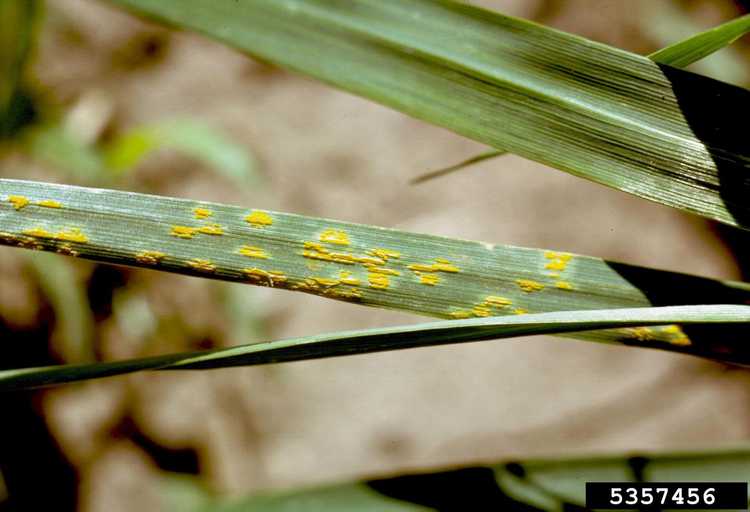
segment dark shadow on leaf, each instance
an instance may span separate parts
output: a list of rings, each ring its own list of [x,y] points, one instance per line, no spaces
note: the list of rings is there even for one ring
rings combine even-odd
[[[652,269],[607,261],[608,266],[644,294],[652,306],[729,304],[750,304],[750,285],[745,289],[732,287],[711,279],[685,274]],[[695,324],[682,326],[683,330],[691,340],[691,344],[686,346],[668,345],[660,347],[719,360],[743,364],[750,364],[750,327],[705,325]],[[633,341],[633,345],[651,347],[650,341]]]
[[[705,146],[718,171],[718,191],[727,209],[740,226],[750,230],[750,142],[747,131],[748,121],[750,117],[750,91],[745,89],[665,65],[658,66],[671,85],[681,111],[690,128],[694,134]],[[703,185],[710,186],[704,180]]]
[[[378,493],[398,500],[429,507],[441,512],[510,510],[522,512],[535,512],[543,510],[509,496],[499,487],[494,470],[487,467],[474,467],[441,472],[411,475],[368,481],[367,485]],[[563,510],[581,510],[578,506],[563,503]]]

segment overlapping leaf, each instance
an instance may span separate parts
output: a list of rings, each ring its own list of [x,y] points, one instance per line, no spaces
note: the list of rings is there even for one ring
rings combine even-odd
[[[648,56],[656,62],[677,67],[684,67],[696,62],[729,45],[750,31],[750,15],[745,15],[703,32],[698,33],[687,39],[670,45]]]
[[[455,319],[563,311],[703,304],[743,304],[750,300],[750,284],[715,280],[610,262],[596,258],[558,252],[459,240],[256,209],[109,190],[14,180],[0,180],[0,243],[123,264],[312,293],[323,297],[436,317]],[[582,338],[664,348],[738,362],[748,361],[744,329],[672,325],[655,328],[632,328],[575,334]]]
[[[695,34],[687,39],[674,43],[647,56],[656,63],[682,68],[694,63],[729,45],[750,31],[750,14],[732,20],[709,30]],[[473,164],[501,156],[507,152],[503,151],[489,151],[467,159],[457,164],[423,174],[410,181],[415,185],[462,169]],[[660,24],[664,21],[660,19],[654,23]]]
[[[711,325],[716,324],[729,325],[746,323],[750,315],[750,306],[714,305],[561,312],[507,317],[496,317],[451,321],[321,335],[207,351],[177,354],[105,363],[54,366],[0,371],[0,391],[4,390],[70,382],[146,370],[173,370],[212,369],[274,363],[386,351],[455,343],[507,338],[535,334],[557,334],[595,329],[666,324],[670,323]]]
[[[642,197],[737,226],[750,227],[746,197],[750,189],[746,178],[750,165],[750,151],[734,120],[749,117],[750,91],[654,62],[647,58],[524,21],[448,0],[356,0],[349,2],[302,0],[237,2],[232,0],[111,0],[116,4],[186,28],[197,30],[261,58],[317,78],[487,144]]]

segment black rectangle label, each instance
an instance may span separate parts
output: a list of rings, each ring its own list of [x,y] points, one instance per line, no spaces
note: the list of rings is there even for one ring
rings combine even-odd
[[[748,482],[641,482],[637,483],[627,482],[587,482],[586,487],[586,507],[602,509],[680,509],[684,510],[702,509],[748,510]]]

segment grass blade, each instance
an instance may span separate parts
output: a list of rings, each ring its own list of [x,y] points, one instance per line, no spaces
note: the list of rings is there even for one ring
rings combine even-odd
[[[227,178],[241,185],[254,184],[258,178],[256,165],[246,149],[228,139],[220,132],[208,124],[187,118],[165,121],[136,127],[113,140],[104,150],[104,160],[110,169],[118,174],[132,170],[152,153],[160,150],[171,149],[205,162]]]
[[[740,17],[671,45],[649,55],[651,59],[657,62],[677,67],[684,67],[696,62],[729,45],[750,31],[750,14]]]
[[[449,0],[359,0],[348,2],[305,0],[236,2],[232,0],[110,0],[116,4],[179,26],[194,29],[263,59],[306,74],[489,145],[644,198],[733,225],[750,228],[748,197],[750,186],[744,179],[750,165],[750,149],[733,120],[749,117],[750,91],[655,62],[650,59],[531,23]]]
[[[104,363],[53,366],[0,371],[0,391],[71,382],[146,370],[178,370],[211,369],[305,360],[456,343],[508,338],[536,334],[556,334],[590,330],[670,324],[747,324],[750,319],[750,306],[712,305],[582,311],[568,311],[520,316],[481,318],[439,322],[320,335],[263,343],[258,343],[230,348]]]
[[[750,31],[750,15],[745,15],[703,32],[673,44],[647,56],[655,62],[680,68],[685,67],[729,45]],[[423,174],[411,180],[409,184],[420,184],[465,168],[471,165],[506,154],[507,151],[496,150],[479,154],[454,165]]]
[[[451,166],[429,172],[421,175],[411,180],[409,184],[420,184],[436,178],[444,176],[477,163],[503,155],[507,154],[507,151],[494,150],[482,153]]]
[[[750,302],[750,284],[715,280],[634,266],[566,253],[467,241],[262,210],[119,191],[25,181],[0,179],[0,244],[51,251],[94,260],[312,293],[323,297],[441,318],[464,318],[574,310],[588,310],[700,304],[744,304]],[[689,346],[694,352],[726,360],[744,361],[748,357],[743,330],[736,326],[730,329],[670,326],[661,328],[622,329],[575,335],[585,339],[681,349]]]

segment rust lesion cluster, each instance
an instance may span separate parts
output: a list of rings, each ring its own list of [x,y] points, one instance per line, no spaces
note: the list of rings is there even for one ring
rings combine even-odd
[[[545,251],[544,255],[547,262],[544,266],[545,269],[551,271],[547,275],[556,280],[554,284],[556,289],[567,291],[573,291],[574,287],[569,281],[563,280],[561,276],[565,271],[569,263],[572,259],[574,255],[567,253],[562,253],[551,251]]]

